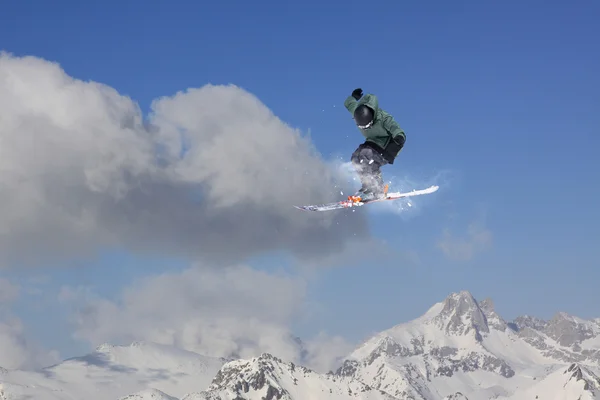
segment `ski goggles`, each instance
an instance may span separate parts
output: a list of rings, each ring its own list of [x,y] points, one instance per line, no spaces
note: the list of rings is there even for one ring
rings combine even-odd
[[[368,129],[373,125],[374,121],[375,120],[371,120],[368,124],[364,125],[359,125],[357,126],[361,129]]]

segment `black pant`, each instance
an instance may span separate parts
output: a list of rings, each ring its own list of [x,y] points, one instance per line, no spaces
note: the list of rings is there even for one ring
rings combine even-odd
[[[382,193],[384,184],[380,168],[389,162],[377,151],[372,147],[363,143],[355,150],[351,157],[351,161],[355,169],[359,176],[364,189],[370,190],[376,193]]]

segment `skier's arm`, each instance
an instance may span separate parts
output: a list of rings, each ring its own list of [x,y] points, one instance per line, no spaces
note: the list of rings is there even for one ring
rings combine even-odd
[[[357,100],[351,95],[347,97],[344,103],[344,105],[351,114],[354,114],[354,112],[357,106]]]
[[[396,142],[400,144],[404,144],[406,137],[405,133],[399,125],[392,116],[388,114],[384,117],[382,122],[383,126],[391,135]]]
[[[354,114],[355,108],[356,110],[358,104],[358,100],[363,96],[363,92],[361,88],[357,88],[355,89],[354,89],[350,96],[347,97],[344,103],[345,106],[352,115]]]

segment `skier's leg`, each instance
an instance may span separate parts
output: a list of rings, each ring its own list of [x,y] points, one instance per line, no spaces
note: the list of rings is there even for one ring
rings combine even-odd
[[[359,194],[365,191],[368,187],[367,182],[367,178],[365,166],[369,161],[364,157],[365,150],[365,145],[361,143],[353,153],[351,157],[351,161],[356,172],[360,180],[362,185],[356,194]]]
[[[377,161],[378,160],[373,160],[366,172],[365,171],[364,178],[367,189],[363,193],[372,194],[376,199],[384,195],[384,184],[381,170],[381,166],[385,164]]]
[[[376,151],[374,149],[363,144],[352,154],[352,161],[358,174],[360,177],[362,184],[361,190],[358,192],[367,193],[371,193],[377,197],[383,195],[384,185],[382,175],[380,168],[388,162]]]

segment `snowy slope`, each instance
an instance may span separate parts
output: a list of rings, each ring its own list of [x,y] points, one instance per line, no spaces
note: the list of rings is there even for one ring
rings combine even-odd
[[[146,389],[131,395],[124,396],[118,400],[180,400],[176,398],[171,396],[170,396],[163,392],[159,390],[155,389]]]
[[[521,392],[535,383],[532,377],[554,380],[556,376],[546,376],[548,370],[576,361],[593,369],[599,365],[596,355],[598,351],[598,321],[586,321],[560,313],[551,323],[540,320],[528,321],[526,333],[519,326],[519,322],[508,323],[496,313],[490,299],[478,303],[468,291],[450,294],[444,301],[434,305],[422,316],[412,321],[395,326],[378,334],[364,343],[349,355],[337,374],[354,378],[399,397],[408,395],[421,400],[435,400],[463,396],[471,400],[486,399],[512,395]]]
[[[158,344],[136,342],[129,346],[120,346],[102,345],[95,352],[85,356],[67,360],[61,363],[38,372],[24,371],[7,371],[0,375],[0,400],[9,399],[66,400],[80,399],[95,400],[116,399],[148,389],[156,389],[174,397],[179,398],[192,391],[204,390],[211,382],[216,373],[226,360],[212,358]],[[140,393],[140,399],[151,398],[152,392]]]
[[[373,389],[362,383],[347,377],[337,377],[331,374],[319,374],[304,367],[285,362],[269,354],[264,354],[259,357],[248,360],[239,360],[228,363],[220,370],[212,384],[206,392],[188,394],[183,400],[260,400],[264,399],[293,400],[315,400],[320,399],[343,400],[398,400],[380,391]]]
[[[532,399],[555,400],[595,400],[600,399],[600,379],[597,374],[592,371],[587,367],[581,366],[577,364],[572,364],[567,367],[558,368],[536,383],[527,388],[521,390],[505,400],[525,400]],[[501,398],[498,400],[503,400],[506,398]]]

